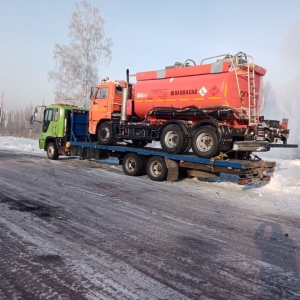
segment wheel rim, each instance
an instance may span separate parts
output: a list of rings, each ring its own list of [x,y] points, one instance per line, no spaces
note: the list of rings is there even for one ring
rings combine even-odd
[[[155,177],[159,177],[161,175],[162,171],[162,167],[161,163],[157,161],[152,161],[154,162],[151,162],[149,170],[152,176]]]
[[[49,147],[48,150],[48,152],[49,156],[53,156],[54,154],[54,148],[53,147]]]
[[[129,159],[127,162],[127,167],[128,171],[132,172],[135,171],[136,167],[136,163],[134,159]]]
[[[211,136],[207,133],[202,133],[197,137],[196,144],[197,148],[202,152],[206,152],[210,150],[213,146],[213,140]]]
[[[110,132],[108,128],[104,127],[106,128],[102,128],[100,132],[100,136],[102,140],[102,141],[106,141],[108,140],[110,136]]]
[[[169,131],[165,136],[165,143],[168,148],[175,148],[177,146],[179,139],[178,134],[174,131]]]

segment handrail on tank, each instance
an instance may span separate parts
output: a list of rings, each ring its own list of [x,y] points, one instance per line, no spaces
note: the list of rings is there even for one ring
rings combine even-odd
[[[219,55],[206,58],[201,61],[200,65],[202,65],[204,61],[211,59],[217,58],[220,57],[230,57],[233,55],[227,54],[221,54],[223,55]]]
[[[239,65],[244,64],[248,62],[248,55],[246,53],[239,51],[238,53],[234,55],[228,54],[224,54],[210,57],[206,58],[201,61],[200,65],[202,65],[204,61],[212,59],[217,58],[223,57],[223,60],[228,59],[233,64]],[[240,59],[235,62],[234,59],[235,58],[240,57],[243,56],[244,56],[245,60],[241,64]]]

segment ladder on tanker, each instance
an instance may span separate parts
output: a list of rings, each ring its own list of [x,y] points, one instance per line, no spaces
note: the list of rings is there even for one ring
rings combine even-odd
[[[247,106],[242,101],[242,110],[246,112],[248,118],[248,122],[249,126],[257,123],[257,117],[258,119],[257,110],[257,105],[256,101],[257,97],[255,79],[255,75],[254,62],[253,57],[241,52],[236,55],[237,62],[233,62],[236,78],[239,93],[240,97],[244,96],[247,100]],[[240,80],[247,80],[247,91],[241,91],[240,86]],[[239,55],[241,53],[241,60],[240,62]],[[243,95],[244,92],[247,95]]]

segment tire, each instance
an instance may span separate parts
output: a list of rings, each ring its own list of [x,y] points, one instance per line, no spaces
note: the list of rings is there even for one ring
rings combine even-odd
[[[125,155],[125,156],[122,163],[123,170],[126,175],[133,176],[137,176],[142,175],[145,169],[144,165],[144,161],[142,157],[139,155],[135,153],[129,153]]]
[[[193,151],[198,157],[205,158],[209,158],[213,157],[218,154],[219,143],[218,142],[218,137],[216,132],[212,127],[204,126],[206,127],[201,127],[195,131],[195,132],[192,138],[192,147]]]
[[[150,158],[149,158],[146,169],[147,174],[150,179],[154,181],[164,181],[167,177],[167,169],[164,157],[154,156]]]
[[[101,145],[109,145],[113,144],[115,140],[114,140],[113,136],[112,127],[110,123],[106,121],[102,123],[101,123],[97,131],[97,136],[98,140]]]
[[[58,150],[55,143],[54,142],[50,142],[47,146],[47,155],[48,159],[55,160],[57,160],[59,156],[58,151]]]
[[[178,154],[183,152],[187,146],[188,140],[183,130],[179,125],[175,124],[170,124],[165,127],[162,131],[160,138],[160,142],[163,150],[171,154]]]

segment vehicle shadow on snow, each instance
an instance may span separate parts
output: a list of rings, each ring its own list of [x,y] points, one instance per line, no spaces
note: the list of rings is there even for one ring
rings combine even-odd
[[[272,222],[265,222],[260,225],[255,233],[254,240],[256,246],[261,252],[261,257],[258,284],[258,299],[299,299],[300,287],[300,277],[298,273],[297,260],[295,249],[296,248],[293,242],[289,237],[288,233],[284,233],[280,225]]]

